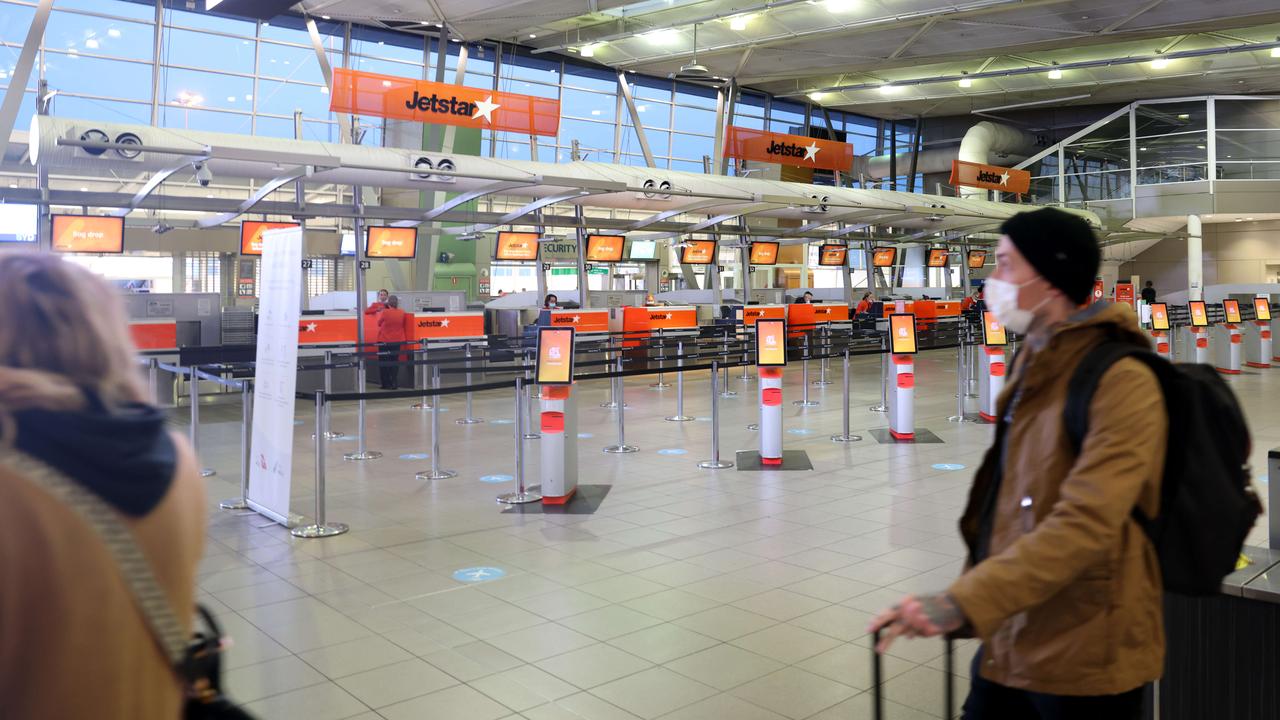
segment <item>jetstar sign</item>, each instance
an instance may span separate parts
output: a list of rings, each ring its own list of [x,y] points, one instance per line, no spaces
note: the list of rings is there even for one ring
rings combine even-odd
[[[794,135],[775,133],[729,125],[725,146],[725,156],[738,159],[848,172],[852,168],[853,149],[849,144]]]
[[[331,111],[427,123],[459,126],[545,136],[557,136],[560,116],[560,103],[556,100],[510,93],[496,92],[452,84],[438,83],[340,68],[334,68],[330,105]]]
[[[1021,194],[1028,193],[1030,184],[1030,173],[1026,171],[958,160],[953,160],[950,184],[954,186],[968,186]]]

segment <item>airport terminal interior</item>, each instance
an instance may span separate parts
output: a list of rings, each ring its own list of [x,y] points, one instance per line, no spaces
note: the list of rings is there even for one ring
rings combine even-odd
[[[256,717],[274,720],[842,720],[875,717],[877,671],[885,718],[931,720],[959,716],[977,641],[899,640],[874,668],[868,622],[905,595],[941,592],[967,567],[958,521],[993,435],[1007,369],[1025,339],[996,321],[982,297],[1004,221],[1023,211],[1058,207],[1091,227],[1103,254],[1089,302],[1127,306],[1157,355],[1216,368],[1249,421],[1251,481],[1265,506],[1280,475],[1280,361],[1271,326],[1280,298],[1280,4],[1267,0],[0,0],[0,252],[53,252],[108,279],[124,300],[141,378],[173,428],[195,445],[207,488],[208,528],[196,595],[232,641],[224,657],[225,692]],[[1201,658],[1150,692],[1147,718],[1280,718],[1270,676],[1239,670],[1237,687],[1200,681],[1202,666],[1274,668],[1278,642],[1246,651],[1259,632],[1242,620],[1221,631],[1221,644],[1168,632]],[[1263,514],[1214,607],[1277,624],[1280,533]],[[1188,689],[1223,711],[1205,715],[1180,694]]]

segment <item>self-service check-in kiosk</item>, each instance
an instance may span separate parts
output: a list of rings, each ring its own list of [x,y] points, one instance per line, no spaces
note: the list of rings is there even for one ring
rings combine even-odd
[[[1187,329],[1190,336],[1192,348],[1192,361],[1199,364],[1206,364],[1210,362],[1209,329],[1210,325],[1205,301],[1189,301],[1189,309],[1191,324]]]
[[[1255,320],[1246,327],[1246,334],[1248,338],[1246,345],[1246,366],[1257,368],[1269,368],[1277,358],[1274,356],[1271,323],[1271,311],[1269,297],[1254,298]]]
[[[889,404],[888,413],[890,436],[896,440],[910,441],[915,439],[914,426],[914,356],[917,350],[915,315],[907,313],[893,313],[889,319],[891,361],[889,370],[891,379],[888,395]]]
[[[577,423],[576,398],[572,395],[575,330],[571,327],[541,327],[538,333],[535,378],[541,389],[540,436],[540,473],[542,502],[547,505],[560,505],[568,503],[576,491],[578,478]]]
[[[782,431],[783,419],[783,402],[782,389],[783,373],[786,363],[786,321],[782,319],[770,319],[760,318],[755,321],[756,343],[756,361],[759,377],[760,409],[759,431],[761,464],[768,466],[782,465],[783,460]]]
[[[985,422],[995,422],[997,417],[997,400],[1004,387],[1006,374],[1005,349],[1008,343],[1007,334],[1003,325],[999,323],[992,312],[982,312],[983,328],[983,346],[979,355],[979,415]]]
[[[1150,307],[1150,313],[1151,333],[1154,347],[1157,354],[1167,360],[1172,360],[1172,354],[1169,334],[1170,327],[1167,304],[1163,303],[1152,303]]]
[[[1243,324],[1238,301],[1231,299],[1226,299],[1222,302],[1225,321],[1220,327],[1225,338],[1226,342],[1216,343],[1215,368],[1221,373],[1233,375],[1240,374],[1243,351]]]

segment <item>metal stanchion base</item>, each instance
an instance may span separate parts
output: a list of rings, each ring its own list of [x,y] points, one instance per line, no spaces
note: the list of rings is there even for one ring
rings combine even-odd
[[[888,409],[887,405],[880,404],[878,405],[871,406],[867,409],[872,412],[882,413],[886,413]]]
[[[733,462],[721,460],[718,461],[714,460],[709,460],[698,463],[698,467],[704,469],[726,469],[734,466]]]
[[[616,445],[604,447],[602,452],[614,454],[622,454],[638,452],[639,448],[637,446],[623,445]]]
[[[792,402],[793,405],[803,407],[809,407],[818,406],[820,402],[809,400],[810,401],[801,400],[797,400]]]
[[[759,424],[757,423],[747,424],[746,429],[749,431],[759,431]]]
[[[973,419],[965,416],[950,416],[946,418],[946,422],[959,423],[970,423],[975,422]]]
[[[410,409],[421,410],[433,410],[433,405],[429,402],[422,402],[416,403],[410,406]]]
[[[354,452],[344,454],[343,459],[349,461],[357,461],[378,459],[382,457],[383,453],[379,451],[371,451],[367,450],[363,452]]]
[[[327,439],[337,439],[345,437],[344,433],[340,431],[326,431],[323,436]],[[316,435],[312,432],[311,438],[314,440]]]
[[[737,397],[739,395],[736,391],[727,390],[720,393],[720,397],[727,398]]]
[[[219,507],[224,510],[244,510],[249,509],[249,506],[244,498],[234,498],[220,502]]]
[[[834,442],[852,442],[861,441],[863,438],[859,435],[852,434],[848,435],[832,435],[830,439]]]
[[[438,471],[428,470],[415,473],[415,478],[419,480],[439,480],[452,478],[457,476],[457,472],[449,470],[442,470]]]
[[[663,418],[667,421],[678,422],[685,422],[692,421],[695,419],[690,416],[670,416],[670,417]]]
[[[661,389],[668,388],[672,386],[672,384],[661,381],[649,385],[650,388]]]
[[[521,436],[525,440],[540,439],[541,435],[538,433],[526,433]]]
[[[496,497],[498,503],[511,505],[518,504],[526,504],[540,501],[543,497],[540,493],[533,490],[533,488],[529,488],[522,492],[515,492],[503,494]]]
[[[483,423],[486,421],[482,418],[465,417],[465,418],[458,419],[454,422],[457,424],[476,424]]]
[[[811,385],[816,386],[825,386],[834,384],[834,382],[829,380],[816,380],[811,383]]]
[[[342,523],[327,523],[322,525],[316,524],[295,527],[290,531],[293,536],[301,538],[321,538],[334,536],[343,534],[349,531],[349,526]]]
[[[208,468],[200,469],[200,476],[203,478],[211,477],[217,475],[216,470]]]
[[[611,409],[615,409],[619,406],[616,402],[608,402],[604,403],[601,403],[599,407],[604,408]],[[629,404],[624,403],[622,408],[630,408]]]

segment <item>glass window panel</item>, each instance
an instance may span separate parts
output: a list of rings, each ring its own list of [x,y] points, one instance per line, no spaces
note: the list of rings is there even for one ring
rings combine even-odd
[[[565,88],[561,98],[562,105],[561,109],[562,115],[580,118],[586,118],[612,122],[615,118],[616,102],[616,96]]]
[[[714,138],[677,133],[673,133],[671,155],[675,157],[696,160],[700,160],[703,156],[713,154]]]
[[[712,110],[684,107],[676,104],[675,109],[674,129],[684,132],[711,135],[715,133],[715,119],[716,113]]]
[[[494,51],[483,46],[470,46],[467,63],[465,69],[468,74],[473,73],[493,76],[494,70],[492,59]],[[458,54],[451,52],[447,57],[446,68],[456,70]]]
[[[651,80],[633,75],[628,75],[628,80],[631,84],[633,97],[639,103],[646,101],[655,101],[663,103],[670,103],[672,99],[671,81],[663,81]],[[661,87],[654,87],[651,82],[661,82]]]
[[[671,108],[669,104],[653,102],[648,102],[636,100],[636,109],[642,125],[648,128],[668,129],[670,125]],[[625,116],[626,125],[630,126],[630,116],[628,112]]]
[[[150,103],[140,103],[120,102],[78,97],[60,94],[53,99],[53,110],[56,115],[109,122],[150,124],[151,111]]]
[[[399,60],[422,65],[426,38],[422,36],[394,32],[358,25],[352,25],[352,52],[360,55]]]
[[[18,57],[19,49],[15,48],[4,47],[0,49],[0,87],[7,88],[9,84],[9,76],[14,71]],[[38,81],[38,74],[33,66],[32,72],[28,75],[27,88],[33,90],[37,89]]]
[[[323,83],[324,81],[315,52],[312,48],[299,48],[262,42],[259,51],[259,74],[264,77],[271,77],[303,82]],[[335,64],[336,58],[330,57],[331,64]]]
[[[105,3],[100,0],[58,0],[57,7],[61,9],[75,9],[116,16],[132,18],[150,21],[154,19],[154,7],[149,4],[128,2],[115,2]]]
[[[495,152],[495,157],[501,159],[530,160],[529,144],[512,142],[505,141],[500,141],[496,143]]]
[[[614,163],[614,153],[608,150],[598,149],[591,149],[589,150],[580,148],[583,161],[606,163]]]
[[[764,120],[760,117],[746,116],[735,114],[732,121],[732,125],[747,128],[762,130],[764,129]],[[874,139],[872,143],[874,146]]]
[[[701,161],[697,162],[675,159],[671,159],[670,168],[674,170],[697,173],[702,173],[706,171]]]
[[[281,41],[310,47],[310,36],[306,29],[304,20],[300,17],[281,15],[268,22],[261,23],[259,30],[259,37],[264,39]],[[318,21],[321,34],[342,35],[341,24],[337,23]]]
[[[352,55],[350,59],[350,67],[355,70],[386,75],[416,79],[422,79],[423,69],[421,65],[417,65],[389,60]]]
[[[559,138],[559,144],[563,146],[569,146],[572,139],[578,140],[580,145],[587,148],[604,149],[612,150],[614,142],[614,125],[607,123],[595,122],[565,118],[560,121]]]
[[[251,127],[251,116],[210,110],[190,109],[178,107],[166,106],[159,109],[162,127],[181,128],[216,132],[249,134]]]
[[[1190,102],[1164,103],[1137,106],[1135,120],[1136,133],[1139,137],[1191,131],[1203,131],[1207,129],[1207,105],[1204,100]]]
[[[160,103],[174,103],[182,92],[203,98],[199,105],[206,107],[246,110],[250,107],[245,97],[253,94],[253,82],[252,78],[227,75],[175,68],[164,68],[161,73],[161,84]]]
[[[528,80],[551,83],[559,83],[560,61],[541,56],[537,57],[512,54],[503,55],[501,66],[501,75],[503,79]],[[514,88],[513,92],[524,92]]]
[[[166,27],[163,38],[162,56],[164,63],[204,69],[214,69],[245,74],[253,74],[256,42],[250,39],[228,37],[209,33]]]
[[[670,133],[664,130],[657,130],[646,128],[645,135],[649,145],[651,153],[656,156],[669,156],[670,138]],[[623,147],[628,148],[626,140],[631,139],[630,149],[634,151],[640,150],[640,145],[634,133],[634,128],[629,128],[629,131],[623,133]]]
[[[551,85],[547,85],[540,83],[520,81],[499,81],[499,91],[556,99],[559,97],[559,88]]]
[[[164,19],[166,27],[173,25],[190,28],[210,30],[238,35],[251,38],[256,35],[256,22],[235,18],[225,17],[214,14],[190,12],[166,8]]]
[[[331,143],[335,143],[340,142],[340,133],[337,123],[322,122],[307,120],[303,124],[303,139],[308,140]]]
[[[1259,100],[1255,101],[1235,100],[1215,100],[1217,130],[1232,129],[1280,129],[1280,100]]]
[[[676,82],[675,103],[696,107],[707,108],[714,110],[716,106],[718,93],[716,89]]]
[[[294,123],[292,119],[268,117],[260,115],[255,118],[254,134],[261,136],[294,139]]]
[[[23,100],[20,104],[18,113],[15,123],[15,129],[25,130],[29,128],[31,120],[35,113],[35,91],[28,90],[24,92]]]
[[[476,74],[467,71],[464,78],[464,86],[487,90],[492,90],[494,85],[494,79],[492,75]]]
[[[18,43],[23,43],[34,16],[34,7],[14,5],[9,3],[0,3],[0,40]],[[15,59],[17,49],[13,49]]]
[[[643,155],[622,155],[622,164],[640,167],[646,167],[646,163]],[[655,159],[655,164],[657,168],[667,168],[669,161],[665,158],[659,157]]]
[[[45,48],[67,50],[74,49],[78,52],[124,58],[150,60],[152,55],[153,26],[54,10],[50,15],[44,38]]]
[[[566,61],[564,71],[564,85],[606,92],[611,94],[616,93],[617,89],[616,73],[610,69],[597,66],[589,66],[579,65],[570,61]]]
[[[372,122],[367,122],[362,124],[361,128],[364,132],[360,142],[361,145],[371,147],[379,147],[383,146],[383,127],[379,124],[372,124]],[[379,118],[377,122],[382,122]]]
[[[70,93],[95,95],[127,99],[151,100],[151,65],[132,62],[100,59],[52,52],[46,52],[46,78],[50,88]]]
[[[262,80],[259,84],[259,93],[257,99],[257,111],[274,115],[292,116],[295,110],[302,109],[305,118],[318,119],[327,119],[329,115],[329,95],[326,87],[267,80]]]

